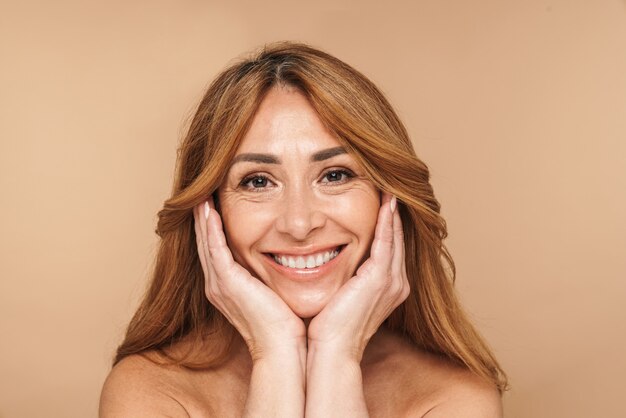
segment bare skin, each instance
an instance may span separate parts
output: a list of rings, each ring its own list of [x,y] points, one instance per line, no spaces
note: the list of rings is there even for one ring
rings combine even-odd
[[[237,340],[228,362],[213,370],[193,371],[171,366],[161,366],[141,356],[135,355],[122,360],[111,372],[103,389],[101,404],[101,417],[147,416],[195,417],[288,416],[317,416],[307,411],[305,402],[312,387],[298,386],[305,378],[299,365],[310,371],[313,365],[299,363],[301,357],[295,356],[296,362],[287,361],[264,370],[255,383],[254,369],[264,357],[252,357],[250,347],[242,338]],[[451,364],[442,358],[419,350],[384,327],[379,327],[366,346],[358,367],[352,370],[359,380],[358,386],[350,381],[344,389],[338,384],[341,380],[341,367],[330,370],[326,382],[345,396],[354,396],[353,403],[363,400],[363,411],[355,413],[343,411],[337,414],[329,413],[325,416],[418,417],[502,417],[499,394],[491,385],[480,380],[465,369]],[[345,398],[330,397],[330,407],[345,408]],[[173,351],[186,351],[188,343],[180,342]],[[266,400],[275,399],[274,410],[268,411]],[[283,345],[279,351],[287,357],[289,352]],[[305,355],[305,362],[311,362],[310,357]],[[382,210],[389,206],[387,201]],[[322,406],[329,404],[321,401]]]
[[[363,388],[369,416],[382,418],[413,417],[501,417],[502,413],[499,395],[495,389],[466,370],[451,364],[443,358],[418,350],[398,336],[382,328],[371,340],[365,351],[361,367],[363,378]],[[244,341],[240,341],[230,360],[220,368],[204,371],[191,371],[175,367],[160,366],[145,358],[137,355],[130,356],[117,365],[107,380],[108,391],[105,386],[101,403],[101,417],[157,417],[161,416],[180,417],[243,417],[246,395],[249,389],[252,361]],[[466,411],[468,403],[474,403],[480,408],[476,412]],[[454,411],[446,411],[445,406],[454,406]],[[186,350],[183,343],[175,350]],[[442,415],[437,415],[438,409],[442,411]]]
[[[194,209],[197,246],[205,277],[205,296],[231,322],[241,337],[227,362],[217,369],[195,372],[157,365],[138,356],[131,356],[115,367],[102,392],[101,416],[181,416],[364,417],[368,416],[463,417],[496,417],[501,416],[498,392],[463,369],[451,365],[444,360],[416,349],[409,343],[380,325],[410,292],[406,275],[402,226],[394,197],[375,189],[349,154],[341,151],[339,142],[328,132],[304,97],[296,89],[274,88],[264,100],[218,193],[221,217],[211,198]],[[186,349],[183,343],[173,349]]]

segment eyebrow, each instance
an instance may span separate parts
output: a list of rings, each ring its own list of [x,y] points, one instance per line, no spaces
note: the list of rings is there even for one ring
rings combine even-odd
[[[281,161],[279,157],[273,154],[255,153],[243,153],[234,157],[231,166],[238,162],[253,162],[267,164],[281,164]],[[310,160],[312,162],[320,162],[341,154],[346,154],[347,152],[343,147],[339,146],[339,147],[330,148],[319,151],[311,155]]]
[[[310,160],[313,162],[317,162],[325,160],[341,154],[346,154],[347,152],[343,147],[339,146],[340,147],[336,147],[323,150],[317,152],[312,155]]]

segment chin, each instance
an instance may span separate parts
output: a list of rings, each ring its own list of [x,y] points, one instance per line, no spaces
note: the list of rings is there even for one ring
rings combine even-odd
[[[296,297],[291,297],[287,295],[283,295],[282,298],[292,311],[299,317],[303,319],[307,319],[312,318],[319,314],[325,307],[332,296],[333,295],[323,295],[315,294],[313,295],[300,295]]]
[[[323,310],[342,286],[352,275],[348,273],[354,269],[349,268],[353,263],[352,251],[348,250],[346,245],[341,245],[336,256],[321,266],[311,269],[289,268],[277,263],[271,255],[263,253],[255,260],[260,260],[257,277],[278,295],[297,316],[303,319],[313,318]]]
[[[291,308],[297,316],[301,318],[302,319],[311,319],[318,315],[323,309],[323,306],[319,307],[307,307],[300,309],[292,307]]]

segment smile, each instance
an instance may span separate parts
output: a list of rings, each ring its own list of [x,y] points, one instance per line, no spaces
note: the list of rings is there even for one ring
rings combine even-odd
[[[342,249],[339,247],[334,250],[321,252],[302,256],[296,256],[276,254],[271,254],[275,262],[287,268],[306,269],[310,269],[322,266],[336,257]]]

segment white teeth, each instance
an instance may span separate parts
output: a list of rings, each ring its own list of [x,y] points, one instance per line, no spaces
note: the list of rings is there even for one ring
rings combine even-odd
[[[325,264],[337,256],[339,252],[338,250],[333,250],[335,251],[314,254],[304,257],[303,256],[293,257],[284,255],[276,256],[278,255],[273,255],[274,260],[279,264],[290,268],[305,269],[315,268]]]
[[[305,268],[306,267],[306,263],[303,257],[299,256],[296,260],[296,268],[301,269]]]

